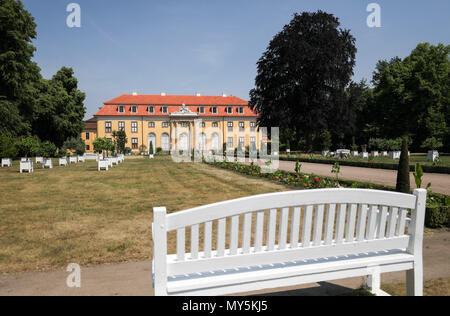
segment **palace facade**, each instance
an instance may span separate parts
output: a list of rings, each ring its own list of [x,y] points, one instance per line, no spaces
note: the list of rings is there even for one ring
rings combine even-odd
[[[130,95],[123,95],[106,102],[88,123],[94,121],[96,122],[96,137],[112,139],[112,132],[121,130],[125,131],[128,139],[127,147],[131,148],[134,153],[144,152],[148,153],[151,142],[155,152],[158,147],[167,152],[174,150],[185,150],[220,151],[226,143],[227,150],[238,148],[252,148],[259,149],[260,139],[257,126],[258,115],[250,109],[246,101],[234,96],[202,96],[198,94],[191,96],[161,94],[157,95],[140,95],[134,93]],[[93,145],[86,140],[88,131],[84,130],[83,135],[86,145],[86,152],[93,152]],[[90,137],[88,141],[93,141]]]

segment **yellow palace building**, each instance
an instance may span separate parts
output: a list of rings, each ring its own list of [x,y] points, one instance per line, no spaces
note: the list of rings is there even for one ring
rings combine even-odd
[[[130,147],[134,153],[148,152],[152,141],[155,152],[158,147],[167,152],[174,150],[187,150],[220,151],[225,143],[227,150],[234,149],[238,147],[259,149],[260,138],[257,127],[257,121],[258,115],[250,109],[247,102],[235,96],[203,96],[198,93],[192,96],[180,95],[168,95],[164,93],[157,95],[140,95],[134,93],[130,95],[122,95],[104,103],[103,107],[95,114],[93,119],[86,122],[86,126],[81,138],[86,141],[86,152],[93,152],[92,136],[112,139],[112,132],[121,130],[125,131],[128,139],[126,147]],[[94,120],[96,124],[95,134],[91,127]]]

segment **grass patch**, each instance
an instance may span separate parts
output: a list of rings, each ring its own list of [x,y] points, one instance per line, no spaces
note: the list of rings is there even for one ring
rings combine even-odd
[[[152,257],[151,225],[153,218],[152,208],[156,206],[166,206],[169,213],[193,207],[251,195],[289,190],[286,186],[240,175],[203,164],[185,163],[179,164],[173,163],[170,157],[160,156],[153,160],[145,159],[126,159],[125,163],[107,172],[98,172],[96,162],[90,161],[65,167],[57,167],[44,170],[36,167],[33,174],[19,174],[18,169],[19,162],[15,161],[13,167],[0,169],[0,274],[7,274],[64,268],[67,264],[74,262],[84,266],[97,264],[144,260]],[[175,243],[169,243],[169,252],[175,252]]]

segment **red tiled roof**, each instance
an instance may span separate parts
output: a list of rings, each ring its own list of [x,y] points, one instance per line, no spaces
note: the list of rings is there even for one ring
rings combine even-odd
[[[105,105],[112,104],[119,104],[152,105],[183,105],[181,104],[190,105],[218,105],[216,106],[225,105],[248,105],[248,102],[239,98],[235,96],[229,96],[225,97],[221,96],[204,96],[168,95],[164,96],[158,95],[129,95],[125,94],[104,103]]]
[[[94,117],[86,121],[85,122],[84,130],[96,130],[97,128],[97,119]]]
[[[229,97],[215,96],[174,96],[146,95],[123,95],[104,103],[106,104],[93,116],[167,116],[172,113],[179,112],[183,103],[191,111],[195,113],[200,117],[211,116],[221,117],[223,116],[246,117],[255,117],[259,116],[248,107],[248,102],[234,96]],[[125,113],[119,113],[118,109],[118,105],[125,105]],[[233,114],[225,113],[227,106],[233,107]],[[137,105],[137,113],[131,113],[131,105]],[[162,113],[161,106],[167,106],[169,113]],[[154,113],[148,113],[148,105],[154,106]],[[237,110],[238,107],[244,107],[244,114],[239,114]],[[199,106],[204,106],[205,113],[199,114]],[[217,113],[213,114],[211,110],[212,106],[217,106]]]

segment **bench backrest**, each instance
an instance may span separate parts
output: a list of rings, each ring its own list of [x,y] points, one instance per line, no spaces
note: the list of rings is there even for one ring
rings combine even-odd
[[[414,191],[414,195],[376,190],[348,189],[322,189],[274,193],[242,198],[199,207],[167,215],[165,208],[154,208],[154,221],[152,229],[154,245],[154,262],[155,284],[164,284],[169,276],[179,275],[301,260],[397,249],[407,249],[409,253],[421,255],[426,197],[426,190],[420,189]],[[177,249],[175,255],[167,255],[167,232],[177,231]],[[190,231],[190,254],[186,250],[186,230]]]

